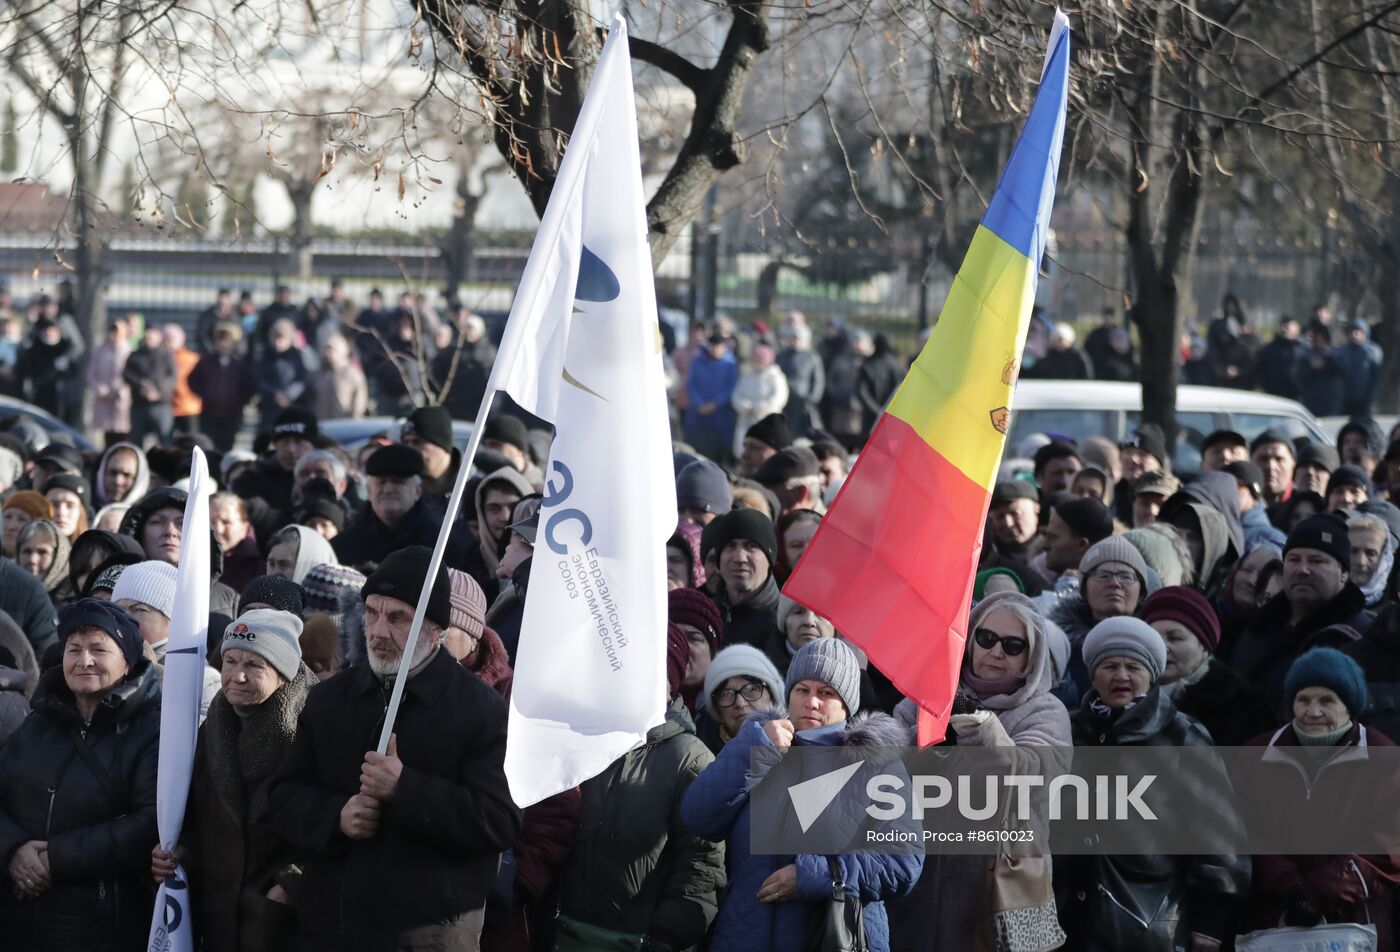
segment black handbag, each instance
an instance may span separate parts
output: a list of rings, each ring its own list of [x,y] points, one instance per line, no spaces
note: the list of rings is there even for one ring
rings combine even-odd
[[[839,865],[833,858],[827,857],[831,878],[832,895],[815,913],[803,948],[804,952],[869,952],[864,926],[862,901],[844,883]]]

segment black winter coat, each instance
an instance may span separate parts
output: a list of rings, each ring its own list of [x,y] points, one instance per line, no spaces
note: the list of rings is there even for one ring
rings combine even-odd
[[[1324,628],[1339,624],[1348,625],[1364,636],[1372,626],[1374,614],[1366,609],[1364,595],[1349,581],[1335,598],[1295,627],[1290,624],[1291,609],[1285,592],[1280,592],[1260,609],[1253,623],[1243,634],[1231,655],[1231,665],[1240,676],[1260,690],[1274,715],[1274,724],[1286,723],[1292,720],[1291,700],[1284,697],[1284,682],[1288,670],[1296,658],[1311,647],[1310,639]]]
[[[166,347],[148,348],[143,344],[129,354],[123,369],[123,379],[131,388],[133,404],[142,406],[170,404],[176,381],[176,371],[173,355]],[[148,399],[143,391],[144,383],[153,386],[159,395],[155,400]]]
[[[1377,618],[1370,631],[1360,640],[1340,649],[1361,665],[1366,677],[1369,696],[1369,706],[1359,720],[1390,737],[1400,736],[1400,607],[1391,602]]]
[[[1301,341],[1276,337],[1257,352],[1256,357],[1255,374],[1257,382],[1264,391],[1271,394],[1296,400],[1299,393],[1298,364],[1303,355],[1307,353],[1307,346]]]
[[[365,665],[355,665],[313,689],[301,717],[296,738],[270,794],[269,810],[278,832],[302,852],[304,865],[297,905],[302,950],[393,950],[404,935],[482,910],[496,878],[500,852],[514,845],[523,820],[509,793],[503,770],[507,706],[495,691],[440,649],[419,674],[407,681],[396,725],[398,755],[405,765],[395,797],[383,806],[377,833],[372,839],[351,841],[340,831],[340,811],[358,790],[365,753],[376,747],[389,697],[387,686]]]
[[[1175,705],[1180,712],[1198,721],[1209,733],[1216,746],[1241,746],[1277,724],[1272,712],[1260,692],[1217,658],[1208,660],[1208,670],[1200,681],[1185,688],[1175,699]]]
[[[48,649],[57,644],[57,613],[40,581],[8,558],[0,557],[0,611],[4,611],[23,631],[30,644],[35,658],[42,658]]]
[[[763,650],[773,635],[778,633],[777,612],[780,591],[775,579],[770,575],[763,588],[747,601],[737,605],[730,605],[724,583],[720,583],[714,598],[724,623],[723,644],[747,644]]]
[[[191,372],[188,382],[189,387],[203,402],[202,413],[214,417],[224,417],[241,421],[244,409],[250,401],[255,392],[254,382],[248,361],[240,357],[222,357],[216,354],[207,354],[199,360]]]
[[[303,664],[297,676],[246,717],[241,717],[219,692],[210,705],[208,717],[200,729],[192,774],[190,794],[180,841],[189,854],[188,866],[196,930],[203,952],[272,952],[295,949],[296,915],[294,907],[268,899],[266,893],[278,884],[295,899],[299,877],[297,851],[274,829],[269,810],[269,794],[274,778],[294,740],[298,719],[317,677]]]
[[[0,894],[0,929],[8,948],[49,952],[123,950],[144,947],[152,916],[154,889],[149,873],[151,848],[157,843],[156,800],[161,687],[153,667],[143,659],[134,673],[108,693],[86,726],[58,668],[44,673],[32,702],[33,712],[0,753],[0,857],[7,863],[19,847],[30,840],[47,840],[53,887],[34,902],[16,901],[7,876]],[[93,758],[81,757],[77,744],[87,744]],[[95,773],[97,764],[106,776]]]
[[[278,517],[291,511],[295,484],[293,471],[285,470],[273,455],[260,460],[250,469],[239,475],[232,485],[232,492],[246,500],[261,498]],[[262,525],[254,523],[260,538],[271,538]],[[282,522],[272,527],[273,531],[286,523]]]
[[[409,546],[420,545],[431,548],[435,546],[443,518],[443,510],[421,499],[392,529],[383,523],[367,503],[362,506],[345,531],[332,540],[332,545],[342,565],[357,566],[380,562],[391,553]],[[467,564],[472,537],[466,524],[459,522],[452,530],[443,564],[462,570]]]
[[[1061,921],[1070,940],[1063,947],[1071,952],[1171,952],[1189,947],[1190,933],[1195,932],[1218,939],[1229,938],[1237,905],[1249,887],[1249,859],[1232,856],[1117,856],[1073,855],[1054,858],[1054,884]],[[1070,720],[1074,746],[1133,746],[1212,747],[1210,739],[1198,723],[1179,712],[1158,686],[1111,723],[1094,714],[1090,706],[1099,696],[1091,690]],[[1222,815],[1202,816],[1202,822],[1220,824],[1238,821]],[[1183,783],[1199,782],[1191,777],[1178,779]]]

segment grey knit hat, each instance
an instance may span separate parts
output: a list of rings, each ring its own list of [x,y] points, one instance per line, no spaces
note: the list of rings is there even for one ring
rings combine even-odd
[[[1091,674],[1102,661],[1114,657],[1127,657],[1141,662],[1148,670],[1151,680],[1155,685],[1167,661],[1165,643],[1161,635],[1147,623],[1133,616],[1119,616],[1104,620],[1095,626],[1084,639],[1081,649],[1083,659]]]
[[[1149,574],[1147,565],[1138,549],[1129,541],[1118,535],[1112,535],[1092,545],[1085,553],[1078,568],[1082,576],[1087,576],[1103,564],[1109,562],[1119,562],[1129,565],[1137,574],[1144,587]]]
[[[300,668],[302,657],[300,639],[303,628],[302,619],[291,613],[272,609],[254,609],[243,613],[226,627],[221,645],[221,651],[232,648],[244,650],[260,655],[280,674],[288,681],[294,680]]]
[[[804,680],[813,680],[827,684],[838,694],[845,706],[848,716],[853,716],[860,708],[860,667],[855,655],[845,643],[835,638],[821,638],[810,642],[797,651],[789,666],[784,685],[786,696],[783,700],[787,702],[795,685]]]

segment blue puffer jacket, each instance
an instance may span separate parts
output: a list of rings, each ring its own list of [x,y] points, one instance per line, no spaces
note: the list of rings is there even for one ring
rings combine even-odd
[[[729,887],[715,926],[711,952],[798,952],[803,946],[817,906],[829,896],[831,878],[825,855],[754,855],[750,850],[750,810],[747,779],[752,748],[771,744],[763,730],[764,721],[783,715],[770,712],[751,717],[708,768],[690,785],[682,802],[682,821],[699,836],[716,841],[725,839]],[[889,952],[888,924],[883,901],[908,894],[918,879],[923,867],[923,855],[885,855],[877,852],[836,855],[845,882],[865,904],[864,916],[867,938],[871,952]],[[908,731],[890,716],[878,714],[797,733],[794,744],[826,746],[907,746],[913,743]],[[756,898],[760,885],[779,868],[796,863],[798,900],[765,904]]]

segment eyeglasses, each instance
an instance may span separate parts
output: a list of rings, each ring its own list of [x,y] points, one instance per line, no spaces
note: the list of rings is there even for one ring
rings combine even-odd
[[[1003,636],[987,628],[977,628],[974,633],[974,637],[976,644],[986,650],[991,650],[1000,642],[1003,652],[1008,656],[1017,656],[1025,652],[1028,646],[1028,641],[1024,638],[1016,636]]]
[[[1098,570],[1090,573],[1089,578],[1104,584],[1111,582],[1117,582],[1120,586],[1127,587],[1138,582],[1138,577],[1135,572],[1127,571],[1116,572],[1105,570]]]
[[[721,708],[728,708],[735,705],[739,697],[751,704],[766,696],[768,692],[766,685],[754,681],[737,690],[727,688],[716,691],[713,695],[716,705]]]

